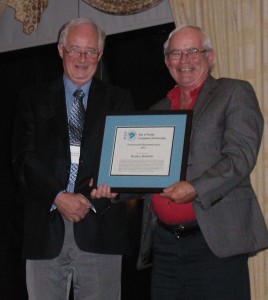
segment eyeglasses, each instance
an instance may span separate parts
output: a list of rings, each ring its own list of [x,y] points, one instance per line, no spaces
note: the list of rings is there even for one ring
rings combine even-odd
[[[182,58],[184,53],[187,57],[192,58],[197,58],[200,54],[209,51],[207,50],[203,50],[201,51],[195,48],[192,48],[185,51],[177,50],[173,50],[169,53],[167,55],[169,59],[174,60],[178,60]]]
[[[69,57],[73,58],[77,58],[81,56],[83,54],[85,54],[86,58],[96,59],[100,53],[93,49],[90,48],[85,51],[81,51],[81,49],[75,47],[71,48],[68,50],[64,47],[63,47],[65,51],[68,55]]]

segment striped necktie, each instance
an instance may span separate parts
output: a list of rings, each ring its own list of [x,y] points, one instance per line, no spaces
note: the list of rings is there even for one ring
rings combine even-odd
[[[75,98],[74,102],[71,109],[69,121],[69,136],[70,146],[75,146],[80,147],[83,131],[85,115],[85,111],[83,103],[83,98],[85,94],[81,89],[77,89],[74,93],[73,95]],[[76,178],[78,170],[78,163],[73,163],[72,161],[70,170],[69,183],[74,185],[75,183]]]

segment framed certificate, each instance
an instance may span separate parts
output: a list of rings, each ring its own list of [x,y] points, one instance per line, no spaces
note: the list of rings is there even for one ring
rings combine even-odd
[[[100,137],[96,172],[94,178],[94,185],[96,187],[102,184],[108,184],[113,192],[149,193],[150,192],[158,193],[171,184],[185,179],[186,174],[188,151],[192,117],[192,111],[188,110],[181,111],[160,111],[138,112],[127,114],[106,114],[104,119]]]

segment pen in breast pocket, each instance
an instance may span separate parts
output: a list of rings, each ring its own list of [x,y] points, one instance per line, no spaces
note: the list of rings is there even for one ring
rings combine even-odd
[[[94,213],[98,213],[97,212],[95,208],[91,202],[90,204],[90,208]]]

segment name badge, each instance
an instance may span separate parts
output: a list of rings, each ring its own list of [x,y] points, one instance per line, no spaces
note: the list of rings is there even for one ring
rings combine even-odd
[[[78,146],[70,146],[71,158],[71,163],[79,164],[80,152],[80,147]]]

